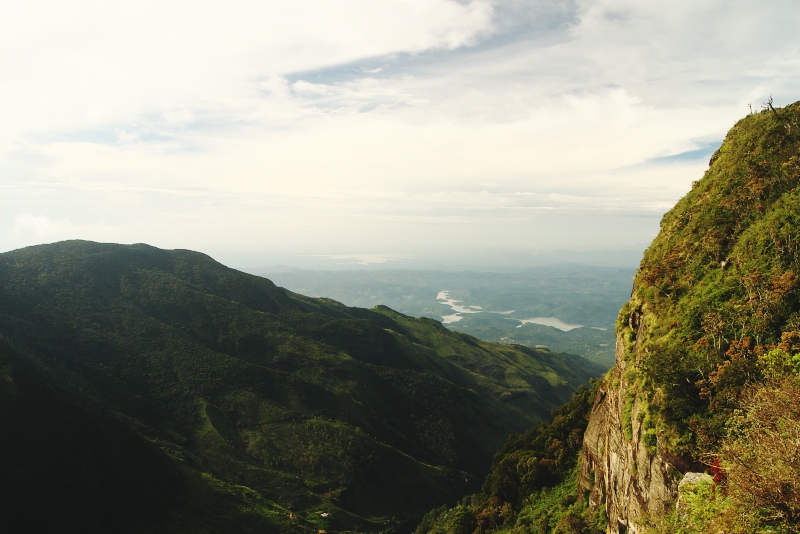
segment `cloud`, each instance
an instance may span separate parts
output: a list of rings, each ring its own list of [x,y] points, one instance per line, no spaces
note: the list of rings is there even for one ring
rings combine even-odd
[[[14,220],[14,231],[17,233],[31,233],[37,237],[49,237],[66,234],[74,231],[74,226],[66,219],[59,221],[52,221],[49,217],[27,213],[25,214],[17,215]]]
[[[323,260],[333,261],[340,265],[363,265],[382,264],[388,262],[412,258],[414,256],[398,254],[338,254],[336,255],[314,255],[310,257],[319,258]]]
[[[316,84],[310,83],[304,80],[299,80],[292,84],[292,89],[297,93],[307,95],[330,95],[331,91],[329,87],[324,84]]]
[[[137,132],[129,132],[124,129],[116,129],[117,140],[121,143],[126,143],[137,142],[141,140],[140,134]]]
[[[128,2],[87,0],[68,5],[57,1],[37,0],[3,7],[0,37],[0,62],[7,82],[0,86],[0,112],[5,117],[1,131],[34,132],[134,121],[142,117],[172,113],[179,107],[201,115],[240,112],[252,104],[254,84],[263,79],[348,62],[361,58],[438,49],[453,49],[473,43],[491,30],[492,5],[483,0],[462,3],[451,0],[392,0],[377,3],[366,0],[342,0],[334,3],[321,0],[300,0],[295,2],[213,1],[197,4],[180,1],[167,3],[145,0],[132,5]]]

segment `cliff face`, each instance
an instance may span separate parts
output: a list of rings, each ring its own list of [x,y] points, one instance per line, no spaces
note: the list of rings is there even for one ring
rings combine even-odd
[[[631,404],[625,393],[635,391],[636,386],[628,377],[632,376],[633,365],[625,361],[625,340],[619,335],[617,343],[617,355],[616,364],[598,391],[584,438],[580,477],[580,489],[590,491],[589,506],[594,509],[603,508],[609,520],[608,533],[640,533],[647,517],[663,514],[677,495],[678,483],[676,476],[679,467],[684,467],[686,462],[679,458],[662,454],[649,448],[643,439],[646,431],[640,414],[644,413],[645,404],[638,393]],[[624,428],[626,403],[630,414],[630,440],[626,435]]]

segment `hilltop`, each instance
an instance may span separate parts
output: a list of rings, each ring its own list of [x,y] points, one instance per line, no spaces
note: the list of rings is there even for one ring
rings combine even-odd
[[[85,531],[216,532],[344,530],[387,531],[414,524],[431,505],[450,503],[479,485],[495,453],[509,434],[521,432],[567,400],[576,388],[603,369],[583,358],[515,345],[498,345],[447,330],[435,320],[411,318],[381,306],[371,310],[347,307],[331,300],[305,297],[277,287],[267,279],[238,272],[194,251],[71,241],[0,253],[0,416],[7,431],[0,438],[2,479],[18,489],[3,505],[4,518],[23,520],[34,530],[79,525]],[[53,513],[40,514],[43,503],[52,503]]]

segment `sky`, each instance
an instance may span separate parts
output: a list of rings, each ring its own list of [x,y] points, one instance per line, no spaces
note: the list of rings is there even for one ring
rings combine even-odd
[[[700,178],[729,127],[772,96],[777,106],[800,100],[800,3],[793,1],[471,0],[117,1],[48,1],[0,2],[0,251],[71,238],[199,250],[239,268],[281,264],[308,266],[522,263],[545,257],[633,262],[656,234],[661,216]]]

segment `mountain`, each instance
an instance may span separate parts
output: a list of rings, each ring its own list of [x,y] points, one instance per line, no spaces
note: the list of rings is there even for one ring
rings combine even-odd
[[[683,473],[705,471],[709,464],[726,465],[731,477],[740,471],[755,469],[726,454],[750,422],[740,420],[762,388],[780,388],[774,383],[776,362],[787,371],[784,378],[794,381],[792,358],[800,349],[795,340],[800,336],[800,257],[797,249],[800,237],[800,102],[782,109],[768,109],[737,122],[712,158],[707,172],[662,220],[660,233],[647,250],[635,278],[631,301],[622,308],[617,328],[617,355],[615,367],[599,392],[585,436],[581,486],[591,493],[591,505],[605,508],[613,532],[641,532],[647,523],[673,510]],[[798,523],[798,508],[780,511],[800,489],[797,480],[787,481],[776,501],[739,502],[740,518],[714,528],[730,532],[743,528],[745,532]],[[745,486],[729,484],[729,498],[749,500],[753,494],[737,495]],[[797,423],[787,419],[780,424],[788,428]]]
[[[800,329],[797,240],[800,234],[800,103],[779,110],[771,109],[745,118],[735,125],[712,158],[708,172],[662,220],[661,231],[647,251],[636,276],[631,302],[624,306],[619,318],[616,366],[600,392],[585,435],[582,486],[591,490],[592,505],[605,507],[613,529],[639,532],[653,516],[662,516],[672,509],[683,472],[704,471],[711,458],[725,458],[722,452],[733,437],[729,426],[756,385],[766,383],[765,362],[779,351],[795,352],[790,342]]]
[[[576,388],[603,369],[583,358],[515,345],[498,345],[447,330],[438,321],[408,317],[381,306],[370,310],[347,307],[329,299],[308,298],[280,288],[266,279],[232,270],[197,252],[71,241],[0,253],[0,425],[0,472],[11,497],[1,504],[4,521],[25,526],[27,531],[57,530],[177,532],[392,531],[412,525],[433,505],[449,503],[477,486],[506,437],[548,417],[549,411],[567,400]]]
[[[659,234],[647,250],[635,277],[630,301],[623,306],[616,324],[616,365],[594,387],[594,392],[579,391],[569,404],[554,411],[554,419],[509,440],[496,458],[481,492],[461,500],[457,507],[432,510],[418,526],[417,533],[509,532],[595,534],[681,534],[715,532],[746,534],[755,532],[800,533],[800,254],[800,102],[782,109],[767,108],[736,123],[712,158],[705,176],[663,218]]]

